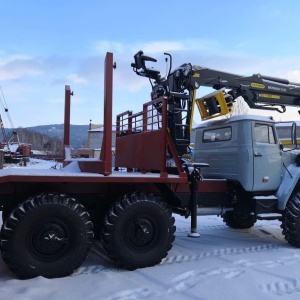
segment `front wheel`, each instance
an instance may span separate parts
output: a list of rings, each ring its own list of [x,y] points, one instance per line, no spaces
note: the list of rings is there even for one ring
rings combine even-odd
[[[91,240],[93,236],[92,225],[90,218],[84,207],[73,198],[69,198],[64,195],[48,194],[43,194],[36,197],[30,198],[18,206],[6,219],[1,228],[1,250],[3,259],[11,271],[20,278],[26,279],[38,276],[43,276],[47,278],[61,277],[69,275],[80,266],[87,256],[91,245]]]
[[[137,268],[148,267],[160,263],[163,258],[167,256],[168,251],[172,248],[172,243],[174,239],[175,227],[171,211],[165,202],[161,202],[158,198],[152,195],[142,193],[124,196],[119,202],[115,203],[107,214],[104,220],[102,235],[103,244],[109,256],[117,263],[125,268],[132,270]]]
[[[251,215],[247,215],[234,213],[230,211],[231,212],[227,212],[222,216],[223,220],[226,224],[228,226],[235,229],[245,229],[250,228],[256,223],[256,219],[255,217]]]
[[[282,224],[283,231],[282,232],[285,238],[288,242],[290,244],[296,247],[300,247],[300,193],[297,193],[293,195],[293,196],[288,202],[283,215]]]

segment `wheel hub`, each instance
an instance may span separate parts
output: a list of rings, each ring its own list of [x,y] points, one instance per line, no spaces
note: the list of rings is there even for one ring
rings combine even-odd
[[[63,226],[58,223],[48,222],[40,225],[34,232],[32,236],[32,247],[33,251],[40,255],[53,255],[63,249],[65,245],[69,242],[66,232]]]
[[[153,225],[151,221],[145,218],[136,218],[132,224],[128,227],[128,237],[129,241],[134,245],[132,246],[141,247],[148,245],[153,239],[154,235],[155,234]]]

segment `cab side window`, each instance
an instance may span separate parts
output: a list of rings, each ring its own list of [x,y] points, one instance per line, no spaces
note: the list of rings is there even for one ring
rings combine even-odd
[[[231,127],[227,127],[223,128],[217,128],[209,130],[204,131],[203,136],[203,142],[207,142],[205,143],[211,142],[226,141],[230,140],[232,135],[232,131]]]
[[[254,127],[254,138],[255,142],[260,143],[276,144],[275,143],[275,138],[273,128],[272,126],[266,124],[262,124],[256,123]]]

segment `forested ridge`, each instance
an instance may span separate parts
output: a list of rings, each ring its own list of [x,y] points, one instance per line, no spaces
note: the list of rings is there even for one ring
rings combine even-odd
[[[12,132],[14,131],[18,133],[19,141],[23,143],[31,144],[33,150],[43,151],[48,154],[52,154],[57,155],[61,154],[63,149],[63,144],[64,128],[63,124],[56,124],[54,125],[43,125],[25,128],[22,127],[13,129],[6,129],[6,133],[8,140],[13,136]],[[77,148],[82,146],[86,144],[88,133],[88,125],[71,125],[70,132],[70,142],[72,147]]]

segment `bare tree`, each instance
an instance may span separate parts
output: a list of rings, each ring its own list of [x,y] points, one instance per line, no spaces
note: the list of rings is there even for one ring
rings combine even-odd
[[[37,150],[44,151],[49,154],[58,154],[62,153],[63,147],[63,143],[60,139],[56,138],[49,137],[48,135],[43,134],[25,129],[26,128],[18,128],[17,132],[18,134],[19,139],[21,143],[27,143],[32,145],[32,149]]]

